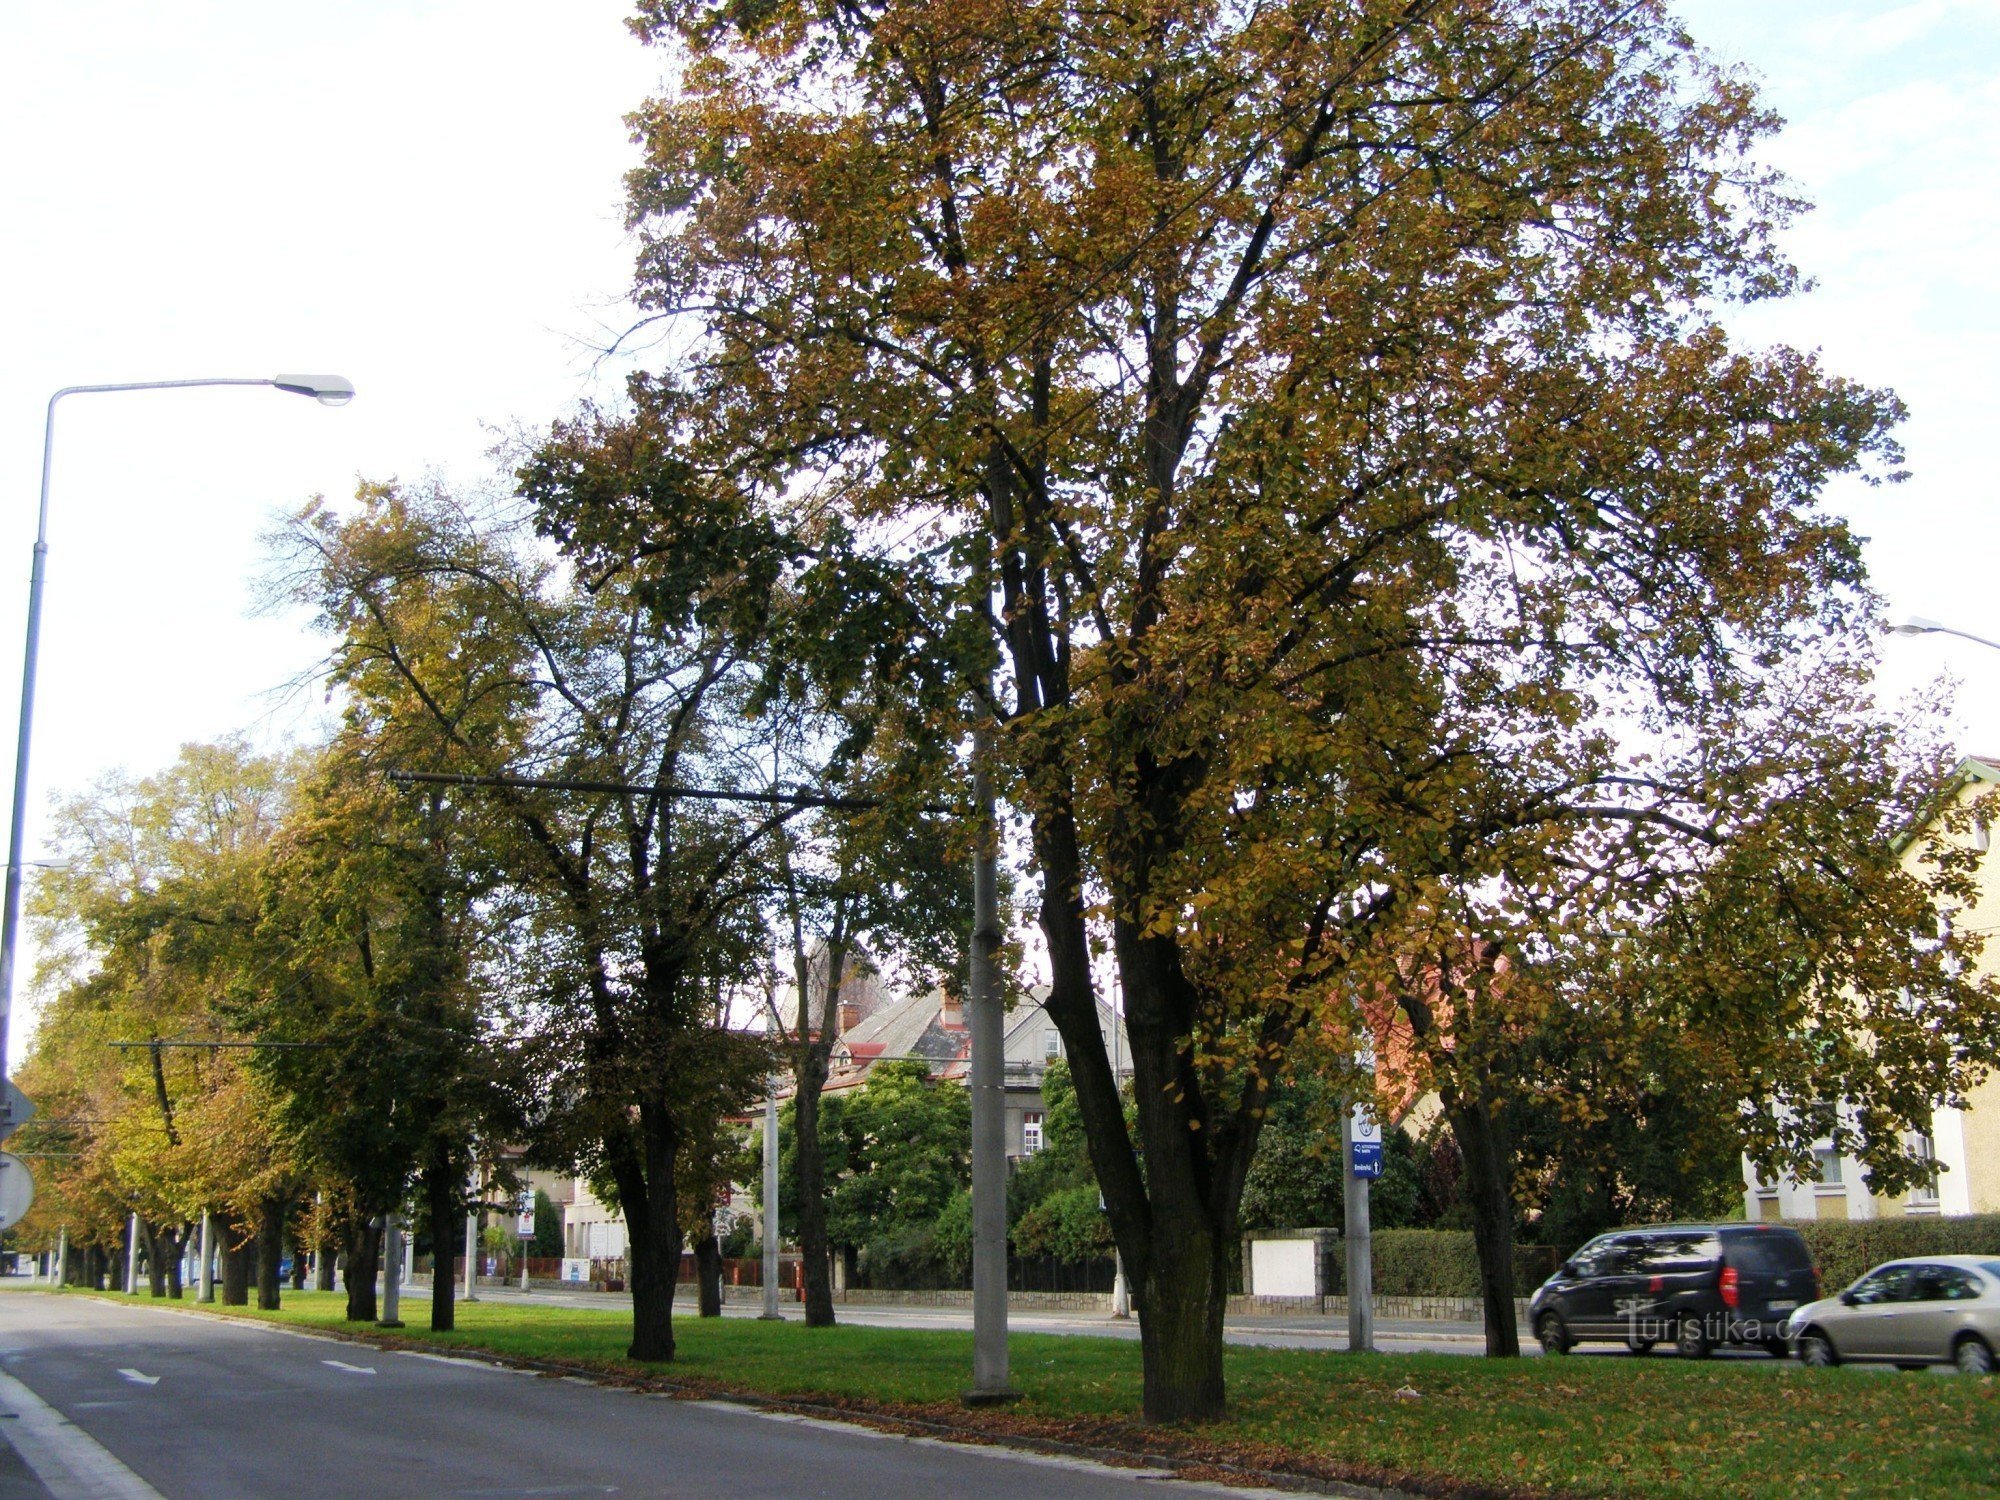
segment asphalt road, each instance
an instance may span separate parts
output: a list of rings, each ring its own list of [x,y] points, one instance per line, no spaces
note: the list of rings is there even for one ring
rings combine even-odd
[[[0,1295],[0,1427],[14,1450],[0,1456],[0,1496],[58,1500],[360,1500],[364,1497],[655,1496],[973,1500],[1058,1496],[1089,1500],[1138,1500],[1160,1486],[1166,1475],[906,1437],[707,1402],[675,1401],[582,1382],[528,1375],[473,1361],[388,1352],[242,1322],[30,1293]],[[1241,1497],[1258,1492],[1171,1481],[1175,1497]]]

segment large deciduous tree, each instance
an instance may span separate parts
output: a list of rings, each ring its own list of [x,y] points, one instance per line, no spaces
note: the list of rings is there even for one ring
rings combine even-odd
[[[684,1238],[675,1167],[692,1138],[762,1080],[762,1049],[714,1026],[715,996],[752,960],[764,841],[797,808],[726,801],[755,771],[740,725],[755,680],[708,585],[736,553],[685,549],[643,579],[582,580],[551,558],[523,517],[462,507],[443,494],[366,486],[350,515],[316,505],[291,528],[295,588],[320,608],[334,643],[334,677],[404,768],[501,778],[457,795],[481,807],[488,854],[516,902],[507,915],[517,1006],[515,1035],[542,1074],[543,1105],[530,1121],[539,1148],[603,1177],[627,1220],[636,1359],[673,1357],[672,1300]],[[518,785],[520,776],[569,783],[566,790]]]
[[[1893,398],[1838,380],[1798,351],[1737,349],[1715,319],[1719,301],[1785,294],[1796,279],[1772,243],[1792,204],[1752,153],[1773,124],[1744,80],[1711,65],[1657,0],[1320,0],[1302,5],[885,0],[869,6],[645,0],[640,29],[683,52],[679,88],[634,116],[646,157],[630,182],[641,304],[677,324],[674,366],[635,394],[671,435],[682,481],[831,517],[901,568],[914,609],[959,593],[999,672],[969,663],[1030,834],[1052,990],[1097,1173],[1142,1316],[1145,1413],[1159,1420],[1219,1415],[1225,1271],[1245,1174],[1289,1043],[1346,1027],[1355,997],[1478,943],[1549,948],[1528,917],[1601,924],[1608,890],[1632,864],[1693,868],[1756,828],[1795,775],[1844,774],[1824,735],[1798,770],[1763,731],[1786,710],[1775,666],[1848,647],[1870,622],[1856,539],[1819,502],[1830,477],[1892,467]],[[1115,961],[1132,1047],[1138,1128],[1128,1132],[1096,1019],[1093,924]],[[1778,987],[1744,1025],[1789,1025]],[[1827,699],[1806,694],[1797,712],[1828,725]]]

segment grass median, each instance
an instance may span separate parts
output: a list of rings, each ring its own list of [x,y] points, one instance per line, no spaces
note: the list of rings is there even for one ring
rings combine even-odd
[[[1140,1391],[1139,1352],[1134,1341],[1022,1334],[1010,1340],[1013,1377],[1024,1398],[1011,1408],[968,1412],[957,1400],[971,1372],[971,1334],[843,1325],[826,1331],[740,1318],[676,1317],[678,1357],[671,1365],[640,1365],[624,1358],[629,1324],[616,1311],[488,1301],[459,1306],[457,1330],[435,1335],[423,1327],[428,1298],[405,1298],[411,1326],[381,1342],[583,1365],[614,1375],[670,1379],[697,1391],[777,1397],[1053,1440],[1455,1495],[1572,1494],[1663,1497],[2000,1496],[2000,1381],[1858,1369],[1767,1368],[1763,1361],[1593,1357],[1500,1362],[1453,1355],[1362,1355],[1230,1347],[1226,1356],[1232,1417],[1199,1429],[1145,1429],[1136,1420]],[[281,1324],[367,1334],[373,1325],[347,1325],[339,1294],[286,1292],[283,1310],[216,1309]],[[160,1307],[150,1297],[100,1296]]]

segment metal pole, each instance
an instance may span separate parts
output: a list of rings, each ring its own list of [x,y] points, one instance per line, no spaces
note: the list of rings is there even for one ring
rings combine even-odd
[[[384,1260],[384,1291],[379,1326],[389,1328],[398,1328],[404,1326],[399,1316],[400,1292],[403,1257],[402,1252],[402,1233],[399,1218],[395,1213],[384,1214],[382,1230]]]
[[[778,1282],[779,1276],[779,1121],[777,1098],[777,1080],[774,1076],[767,1080],[767,1095],[764,1114],[762,1246],[763,1308],[760,1317],[766,1320],[780,1319]]]
[[[67,1235],[67,1229],[64,1225],[60,1230],[56,1262],[56,1285],[66,1285]]]
[[[200,1303],[212,1303],[214,1299],[213,1274],[213,1216],[211,1211],[204,1210],[201,1222],[199,1246],[198,1295],[196,1300]]]
[[[1355,1175],[1353,1157],[1353,1124],[1351,1108],[1343,1111],[1341,1126],[1346,1230],[1344,1235],[1348,1320],[1348,1348],[1350,1352],[1373,1352],[1372,1249],[1370,1223],[1370,1179]]]
[[[477,1212],[467,1213],[465,1232],[465,1254],[466,1260],[464,1278],[463,1300],[467,1302],[477,1302],[476,1289],[477,1262],[475,1257],[477,1245]]]
[[[974,736],[973,775],[977,845],[974,861],[974,913],[969,982],[972,1138],[974,1380],[965,1398],[970,1404],[992,1404],[1016,1398],[1008,1379],[1004,1029],[996,960],[1001,939],[997,892],[997,832],[989,768],[992,732],[982,723]]]
[[[134,1212],[129,1215],[128,1228],[128,1241],[124,1291],[128,1295],[136,1294],[136,1271],[139,1225],[137,1216]]]
[[[77,386],[58,389],[50,398],[46,413],[36,538],[33,549],[10,830],[4,888],[4,906],[0,906],[0,1083],[6,1080],[8,1035],[19,932],[29,763],[47,549],[47,529],[55,415],[58,402],[68,395],[209,386],[273,386],[277,379],[202,378],[198,379]]]

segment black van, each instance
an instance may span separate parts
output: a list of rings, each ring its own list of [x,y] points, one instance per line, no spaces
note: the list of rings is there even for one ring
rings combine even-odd
[[[1622,1342],[1639,1354],[1670,1340],[1684,1357],[1701,1358],[1720,1344],[1756,1345],[1782,1358],[1788,1350],[1781,1329],[1793,1310],[1820,1297],[1818,1272],[1798,1231],[1776,1224],[1733,1223],[1716,1225],[1665,1225],[1615,1231],[1595,1238],[1574,1253],[1535,1293],[1528,1312],[1531,1328],[1547,1354],[1562,1354],[1582,1341]]]

